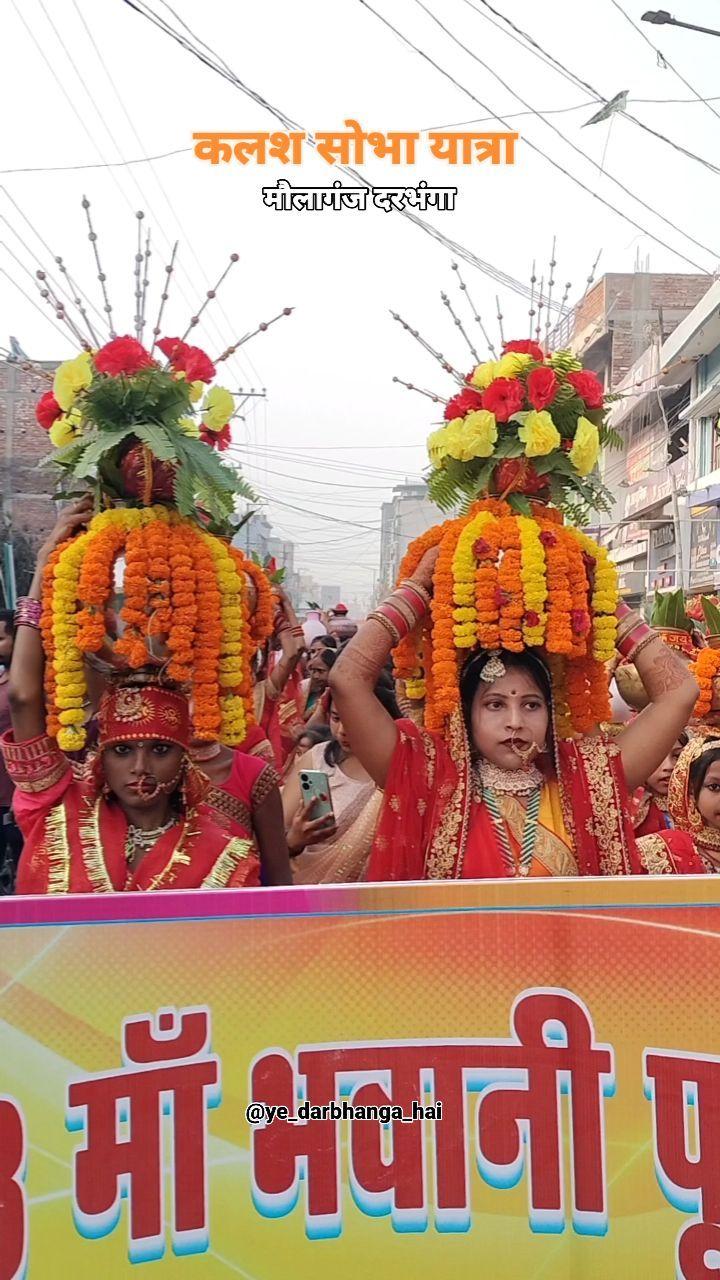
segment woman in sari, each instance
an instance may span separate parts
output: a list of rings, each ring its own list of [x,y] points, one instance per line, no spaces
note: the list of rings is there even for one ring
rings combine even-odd
[[[633,823],[636,839],[669,829],[673,826],[668,806],[668,789],[673,772],[683,750],[688,744],[688,733],[681,733],[672,749],[654,772],[649,776],[644,785],[633,798]]]
[[[640,839],[639,846],[647,854],[653,856],[669,851],[674,858],[694,856],[699,859],[702,869],[711,874],[720,874],[720,731],[711,729],[700,730],[682,751],[672,773],[668,789],[668,807],[674,828],[647,835]]]
[[[205,785],[189,761],[190,719],[188,700],[180,691],[155,681],[144,683],[122,678],[102,695],[98,712],[99,751],[91,767],[84,769],[82,781],[46,729],[43,680],[44,660],[40,634],[42,572],[52,550],[88,522],[92,508],[84,501],[63,514],[39,555],[29,596],[18,603],[18,631],[10,678],[11,729],[0,741],[7,770],[16,788],[14,810],[25,841],[15,889],[20,894],[79,893],[144,890],[240,887],[258,885],[258,862],[251,841],[233,838],[199,808]]]
[[[300,716],[295,699],[295,685],[289,690],[289,682],[294,681],[296,670],[302,655],[304,642],[302,629],[299,625],[290,601],[285,593],[276,587],[278,600],[273,637],[267,650],[260,654],[260,663],[254,686],[254,705],[256,722],[266,741],[271,744],[274,767],[281,772],[287,751],[293,745],[292,724]]]
[[[330,674],[333,699],[360,762],[386,795],[366,877],[370,880],[661,873],[702,869],[694,853],[663,851],[644,861],[638,851],[629,814],[629,795],[665,757],[691,715],[698,686],[682,662],[635,616],[623,610],[620,643],[637,664],[651,702],[615,743],[600,735],[561,741],[554,732],[552,688],[546,665],[531,652],[472,652],[460,677],[461,707],[453,713],[446,733],[429,732],[407,721],[394,722],[372,696],[375,681],[392,648],[422,621],[429,607],[437,548],[426,552],[418,568],[364,624]]]
[[[336,708],[331,704],[329,711],[331,740],[327,743],[319,742],[296,761],[283,792],[283,804],[294,883],[305,884],[355,882],[363,879],[382,803],[382,794],[357,757]],[[333,815],[328,818],[313,818],[314,803],[303,803],[299,775],[305,769],[322,771],[328,776]],[[373,693],[393,721],[400,716],[393,696],[385,687],[377,687]]]
[[[203,808],[218,826],[225,828],[235,837],[252,841],[260,856],[261,878],[263,885],[273,886],[292,883],[285,833],[278,775],[273,765],[262,759],[240,750],[234,750],[218,742],[203,743],[193,742],[190,753],[192,762],[208,780],[209,785],[203,801]]]

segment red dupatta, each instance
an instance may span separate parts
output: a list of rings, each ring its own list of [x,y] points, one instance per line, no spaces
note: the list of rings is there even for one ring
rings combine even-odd
[[[371,881],[458,878],[462,876],[472,813],[471,760],[464,723],[459,709],[451,718],[447,738],[421,729],[408,720],[397,721],[399,736],[385,790],[385,798],[366,878]],[[559,786],[566,828],[571,837],[579,875],[645,874],[648,870],[637,847],[630,817],[629,799],[618,744],[603,736],[558,743]],[[507,875],[493,825],[487,821],[484,834],[489,846],[484,876],[501,877]],[[677,870],[668,854],[665,869],[670,872]]]

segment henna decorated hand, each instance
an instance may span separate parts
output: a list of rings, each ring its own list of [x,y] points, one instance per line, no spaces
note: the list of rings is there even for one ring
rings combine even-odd
[[[425,552],[417,568],[411,577],[426,589],[428,592],[432,593],[433,585],[433,576],[439,553],[439,547],[434,547]]]

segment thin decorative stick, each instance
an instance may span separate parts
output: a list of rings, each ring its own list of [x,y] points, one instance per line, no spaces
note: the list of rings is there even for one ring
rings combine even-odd
[[[161,324],[164,307],[169,295],[168,292],[170,282],[170,278],[173,272],[175,259],[178,247],[178,242],[176,241],[173,246],[170,262],[165,268],[166,279],[164,289],[161,295],[159,310],[155,326],[153,330],[153,340],[150,350],[151,356],[161,331]]]
[[[71,317],[66,311],[62,301],[48,283],[47,274],[44,270],[38,269],[35,274],[41,285],[39,286],[41,295],[55,311],[56,316],[67,325],[74,337],[84,349],[89,350],[91,346]]]
[[[62,257],[58,256],[55,259],[59,271],[65,278],[71,291],[72,299],[74,304],[78,309],[87,328],[93,346],[98,347],[101,345],[97,335],[92,325],[82,300],[81,292],[73,280],[64,264]]]
[[[285,307],[282,311],[275,316],[268,322],[261,322],[256,329],[246,334],[234,344],[226,349],[218,356],[214,362],[216,365],[224,361],[230,357],[243,345],[261,332],[265,332],[274,323],[285,316],[289,316],[293,312],[294,308],[290,307]]]
[[[499,328],[501,346],[504,346],[505,338],[504,340],[503,319],[503,315],[500,309],[500,304],[499,295],[496,295],[496,299],[497,317]]]
[[[445,403],[445,398],[437,395],[431,392],[418,387],[411,383],[405,381],[397,376],[393,376],[392,382],[401,385],[410,391],[414,391],[430,399],[435,403]]]
[[[550,271],[548,287],[548,294],[546,306],[545,331],[545,346],[547,350],[549,339],[553,287],[555,283],[554,276],[554,271],[556,264],[555,256],[556,250],[556,238],[554,235],[553,240],[550,263]]]
[[[444,371],[454,376],[458,382],[464,385],[466,380],[463,375],[452,366],[443,354],[436,350],[415,330],[397,313],[391,310],[390,313],[393,319],[402,325],[404,330],[417,340],[423,348],[439,362]]]
[[[137,248],[134,260],[135,294],[135,331],[136,339],[140,342],[142,331],[142,315],[141,311],[142,303],[141,268],[143,262],[142,241],[142,221],[145,214],[139,210],[136,214],[137,222]]]
[[[539,344],[540,340],[541,324],[541,319],[544,302],[544,275],[541,277],[539,290],[537,311],[536,340]]]
[[[537,278],[536,275],[536,263],[534,259],[530,281],[531,287],[530,298],[529,321],[530,325],[529,330],[529,337],[532,338],[533,320],[536,313],[535,308],[535,286]]]
[[[112,310],[106,286],[106,276],[102,269],[97,243],[97,235],[94,230],[90,213],[90,202],[83,196],[82,205],[85,211],[89,228],[88,237],[92,244],[98,272],[98,279],[100,283],[104,300],[104,307],[108,320],[111,339],[116,336],[112,319]]]
[[[493,357],[497,359],[497,352],[486,330],[482,320],[470,297],[467,287],[460,273],[458,264],[454,261],[450,266],[458,275],[459,288],[466,296],[474,318],[480,327],[485,341]]]
[[[193,327],[197,326],[204,310],[208,306],[209,302],[215,298],[218,290],[232,268],[239,259],[239,254],[232,252],[228,265],[222,273],[213,289],[208,290],[205,298],[196,315],[192,316],[188,325],[182,336],[181,341],[185,340]]]
[[[0,268],[0,274],[4,275],[10,282],[41,315],[44,319],[48,319],[43,310],[10,275],[4,268]],[[65,339],[67,336],[64,330],[54,321],[50,321]]]
[[[141,305],[140,336],[141,341],[145,325],[147,294],[149,284],[149,261],[151,254],[150,244],[151,242],[151,236],[150,229],[148,229],[145,245]]]
[[[567,308],[572,282],[566,282],[564,291],[560,306],[560,311],[561,317]]]
[[[477,352],[461,321],[454,311],[447,295],[441,291],[441,298],[445,306],[448,310],[452,318],[455,325],[460,331],[465,339],[476,364],[480,363],[480,357]]]
[[[58,260],[55,253],[7,190],[6,188],[0,187],[1,191],[13,206],[20,217],[50,256]],[[2,218],[13,234],[23,246],[31,259],[35,260],[37,256],[35,251],[30,249],[17,231],[4,216]],[[94,311],[99,320],[104,319],[97,307],[84,291],[75,286],[74,287],[83,297],[89,308]],[[62,285],[57,285],[60,291],[64,292]]]

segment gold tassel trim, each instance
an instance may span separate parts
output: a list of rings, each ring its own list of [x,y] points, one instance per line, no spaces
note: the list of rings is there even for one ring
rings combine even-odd
[[[202,883],[202,888],[222,888],[227,887],[229,881],[241,860],[248,857],[254,848],[252,842],[238,838],[232,838],[228,843],[218,858],[209,874]]]
[[[67,817],[64,804],[60,803],[52,809],[45,821],[44,848],[48,863],[48,894],[65,894],[69,892],[70,874],[70,852],[67,831]]]
[[[99,826],[100,806],[100,799],[93,803],[86,799],[85,804],[85,814],[79,818],[79,831],[84,865],[94,892],[114,893],[114,887],[108,874],[103,852]]]

